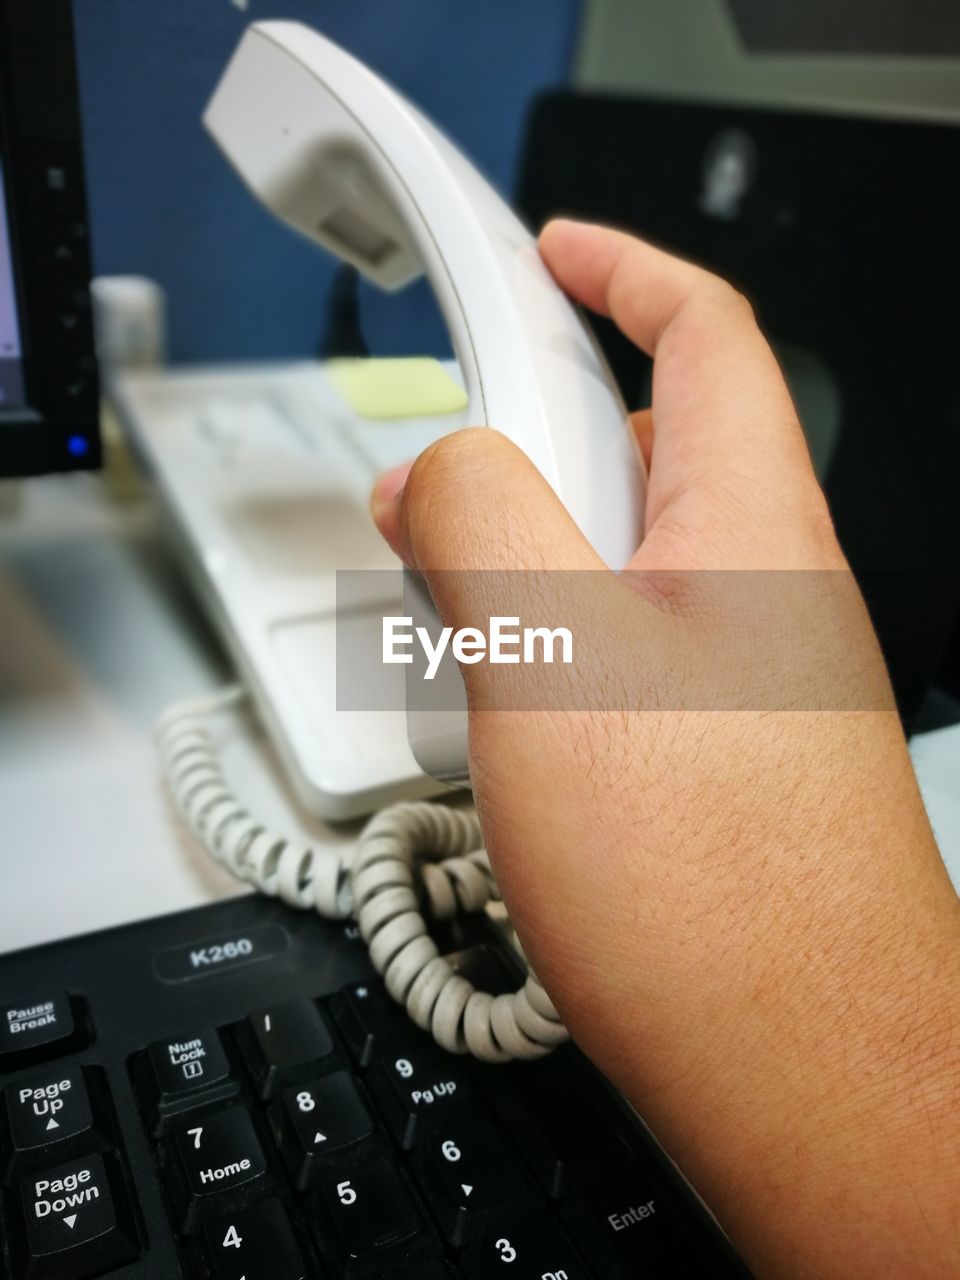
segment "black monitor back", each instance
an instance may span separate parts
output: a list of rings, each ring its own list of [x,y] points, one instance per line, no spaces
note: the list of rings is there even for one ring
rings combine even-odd
[[[535,226],[556,213],[609,222],[637,232],[725,275],[750,297],[765,331],[803,388],[796,394],[845,551],[864,589],[887,656],[904,721],[909,726],[945,654],[960,609],[960,126],[557,92],[538,100],[528,124],[518,204]],[[597,322],[598,333],[631,408],[649,395],[649,363],[605,322]]]

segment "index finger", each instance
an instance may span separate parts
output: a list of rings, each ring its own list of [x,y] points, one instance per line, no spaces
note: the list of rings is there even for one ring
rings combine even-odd
[[[782,482],[798,476],[813,477],[808,452],[793,404],[778,365],[745,299],[717,276],[625,233],[594,225],[558,220],[547,225],[539,241],[543,258],[560,286],[578,302],[613,319],[624,334],[655,359],[653,408],[655,437],[650,499],[652,517],[693,479],[736,473]]]

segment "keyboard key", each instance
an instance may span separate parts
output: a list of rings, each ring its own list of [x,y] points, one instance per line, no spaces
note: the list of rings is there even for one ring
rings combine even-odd
[[[303,1280],[308,1274],[301,1251],[285,1211],[279,1202],[270,1200],[228,1216],[221,1217],[205,1226],[203,1232],[205,1246],[212,1268],[214,1280]]]
[[[561,1227],[549,1214],[543,1212],[525,1218],[492,1225],[475,1248],[468,1253],[464,1261],[466,1274],[473,1280],[545,1280],[549,1277],[562,1277],[566,1280],[591,1280],[592,1274],[581,1260]]]
[[[320,1182],[321,1201],[331,1219],[345,1255],[350,1260],[362,1259],[408,1239],[417,1233],[421,1225],[420,1215],[400,1173],[387,1157],[378,1157],[370,1162],[331,1173]]]
[[[330,1058],[334,1051],[334,1042],[329,1028],[317,1005],[311,999],[299,998],[250,1014],[242,1040],[246,1058],[259,1093],[264,1098],[274,1098],[282,1088],[309,1078],[316,1070],[317,1065]]]
[[[440,1051],[432,1042],[409,1039],[405,1041],[394,1040],[384,1048],[384,1055],[371,1074],[370,1083],[398,1141],[408,1150],[417,1142],[418,1126],[425,1117],[435,1121],[439,1113],[469,1098],[473,1090],[464,1059]]]
[[[94,1155],[38,1172],[20,1183],[20,1195],[25,1221],[26,1254],[24,1270],[31,1278],[62,1277],[77,1280],[110,1270],[134,1259],[138,1253],[136,1241],[121,1223],[103,1157]]]
[[[516,1160],[494,1129],[492,1122],[482,1115],[461,1111],[451,1113],[431,1127],[418,1150],[418,1168],[421,1186],[440,1224],[442,1233],[451,1244],[458,1245],[475,1232],[490,1211],[519,1200],[531,1187]]]
[[[305,1189],[318,1167],[331,1157],[371,1137],[375,1131],[374,1121],[356,1085],[346,1071],[339,1071],[317,1081],[291,1087],[283,1093],[283,1110],[286,1120],[281,1145],[299,1189]]]
[[[195,1202],[229,1194],[250,1184],[265,1183],[267,1168],[266,1159],[249,1113],[241,1106],[237,1105],[209,1116],[200,1116],[180,1122],[173,1132],[173,1141],[190,1195]]]
[[[40,1060],[65,1053],[75,1046],[78,1039],[78,1029],[69,997],[63,992],[56,992],[41,997],[0,1006],[0,1067],[7,1070],[12,1066]]]
[[[438,1259],[420,1261],[410,1265],[382,1272],[382,1280],[454,1280],[454,1273],[446,1263]]]
[[[485,944],[479,944],[454,953],[446,953],[444,958],[458,976],[466,978],[478,989],[496,995],[513,992],[524,983],[523,971],[512,968],[499,950]]]
[[[666,1280],[680,1274],[695,1280],[716,1275],[700,1258],[699,1252],[662,1195],[642,1170],[633,1170],[606,1180],[587,1191],[579,1193],[563,1207],[563,1220],[584,1255],[599,1274],[614,1280],[631,1280],[640,1274],[647,1280]]]
[[[218,1033],[212,1028],[203,1028],[151,1044],[147,1051],[156,1093],[157,1110],[162,1118],[233,1095],[239,1090],[239,1085],[232,1072]]]
[[[378,980],[353,984],[343,989],[331,1002],[331,1012],[353,1056],[361,1068],[366,1069],[374,1062],[385,1042],[393,1038],[410,1037],[414,1027],[404,1009],[389,997],[383,984]]]
[[[625,1165],[629,1154],[609,1117],[563,1056],[554,1055],[544,1060],[491,1068],[480,1072],[489,1096],[504,1125],[550,1196],[560,1198],[575,1186],[603,1177]]]
[[[79,1066],[61,1066],[52,1068],[7,1086],[3,1092],[4,1104],[12,1158],[42,1153],[45,1149],[64,1146],[78,1139],[89,1144],[94,1135],[94,1118],[84,1073]]]

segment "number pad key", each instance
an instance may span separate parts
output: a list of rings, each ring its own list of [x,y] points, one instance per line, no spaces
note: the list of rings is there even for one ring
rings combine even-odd
[[[380,1157],[361,1165],[331,1174],[320,1183],[321,1201],[331,1219],[345,1255],[351,1260],[363,1259],[408,1239],[417,1233],[421,1224],[420,1215],[400,1173],[386,1157]]]
[[[283,1109],[286,1122],[281,1145],[294,1174],[299,1189],[306,1189],[319,1166],[328,1158],[373,1136],[375,1127],[369,1111],[355,1083],[345,1071],[339,1071],[317,1081],[289,1088],[283,1095]]]
[[[577,1185],[584,1185],[626,1165],[629,1153],[607,1115],[562,1054],[555,1054],[545,1060],[486,1069],[482,1074],[491,1103],[549,1195],[559,1199]]]
[[[431,1126],[417,1151],[418,1168],[426,1197],[438,1218],[445,1238],[454,1245],[461,1245],[492,1210],[517,1201],[529,1190],[529,1182],[488,1119],[482,1115],[450,1112],[445,1120]]]
[[[173,1142],[187,1189],[194,1205],[218,1196],[228,1196],[240,1189],[244,1191],[257,1190],[266,1180],[267,1166],[266,1159],[250,1116],[242,1106],[236,1105],[215,1114],[182,1121],[173,1132]]]
[[[199,1105],[233,1095],[238,1091],[238,1084],[232,1073],[218,1033],[213,1028],[202,1028],[153,1043],[146,1050],[159,1117],[167,1117]]]
[[[635,1170],[609,1178],[568,1201],[562,1209],[564,1222],[583,1253],[603,1276],[615,1280],[629,1280],[638,1275],[654,1280],[664,1280],[679,1274],[703,1280],[715,1274],[700,1258],[698,1250],[659,1189],[642,1170]]]
[[[344,989],[331,1001],[331,1010],[338,1026],[360,1068],[366,1069],[375,1061],[384,1044],[392,1038],[408,1038],[413,1027],[404,1009],[390,998],[381,982],[374,980],[352,984]]]
[[[205,1247],[211,1264],[214,1280],[303,1280],[308,1275],[303,1257],[286,1214],[279,1202],[271,1200],[229,1216],[222,1217],[206,1225],[203,1232]]]
[[[260,1095],[264,1098],[275,1098],[283,1087],[311,1077],[316,1071],[316,1065],[333,1055],[334,1043],[328,1025],[316,1004],[308,998],[300,998],[251,1013],[241,1038],[245,1054]]]
[[[420,1260],[408,1266],[403,1266],[396,1270],[391,1269],[383,1274],[383,1280],[455,1280],[453,1271],[442,1261],[438,1259]]]
[[[467,1099],[472,1094],[472,1085],[464,1061],[451,1054],[445,1054],[431,1046],[396,1041],[371,1075],[370,1082],[398,1141],[407,1150],[418,1140],[418,1127],[424,1119],[433,1121],[451,1106]]]
[[[591,1274],[579,1258],[569,1240],[554,1219],[546,1212],[490,1229],[465,1259],[465,1271],[470,1280],[545,1280],[549,1277],[562,1277],[566,1280],[590,1280]]]

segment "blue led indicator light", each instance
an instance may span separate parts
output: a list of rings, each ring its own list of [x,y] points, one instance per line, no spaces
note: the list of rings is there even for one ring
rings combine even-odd
[[[75,435],[69,437],[67,444],[67,449],[70,455],[76,458],[80,458],[86,456],[89,451],[89,442],[87,438],[81,435]]]

